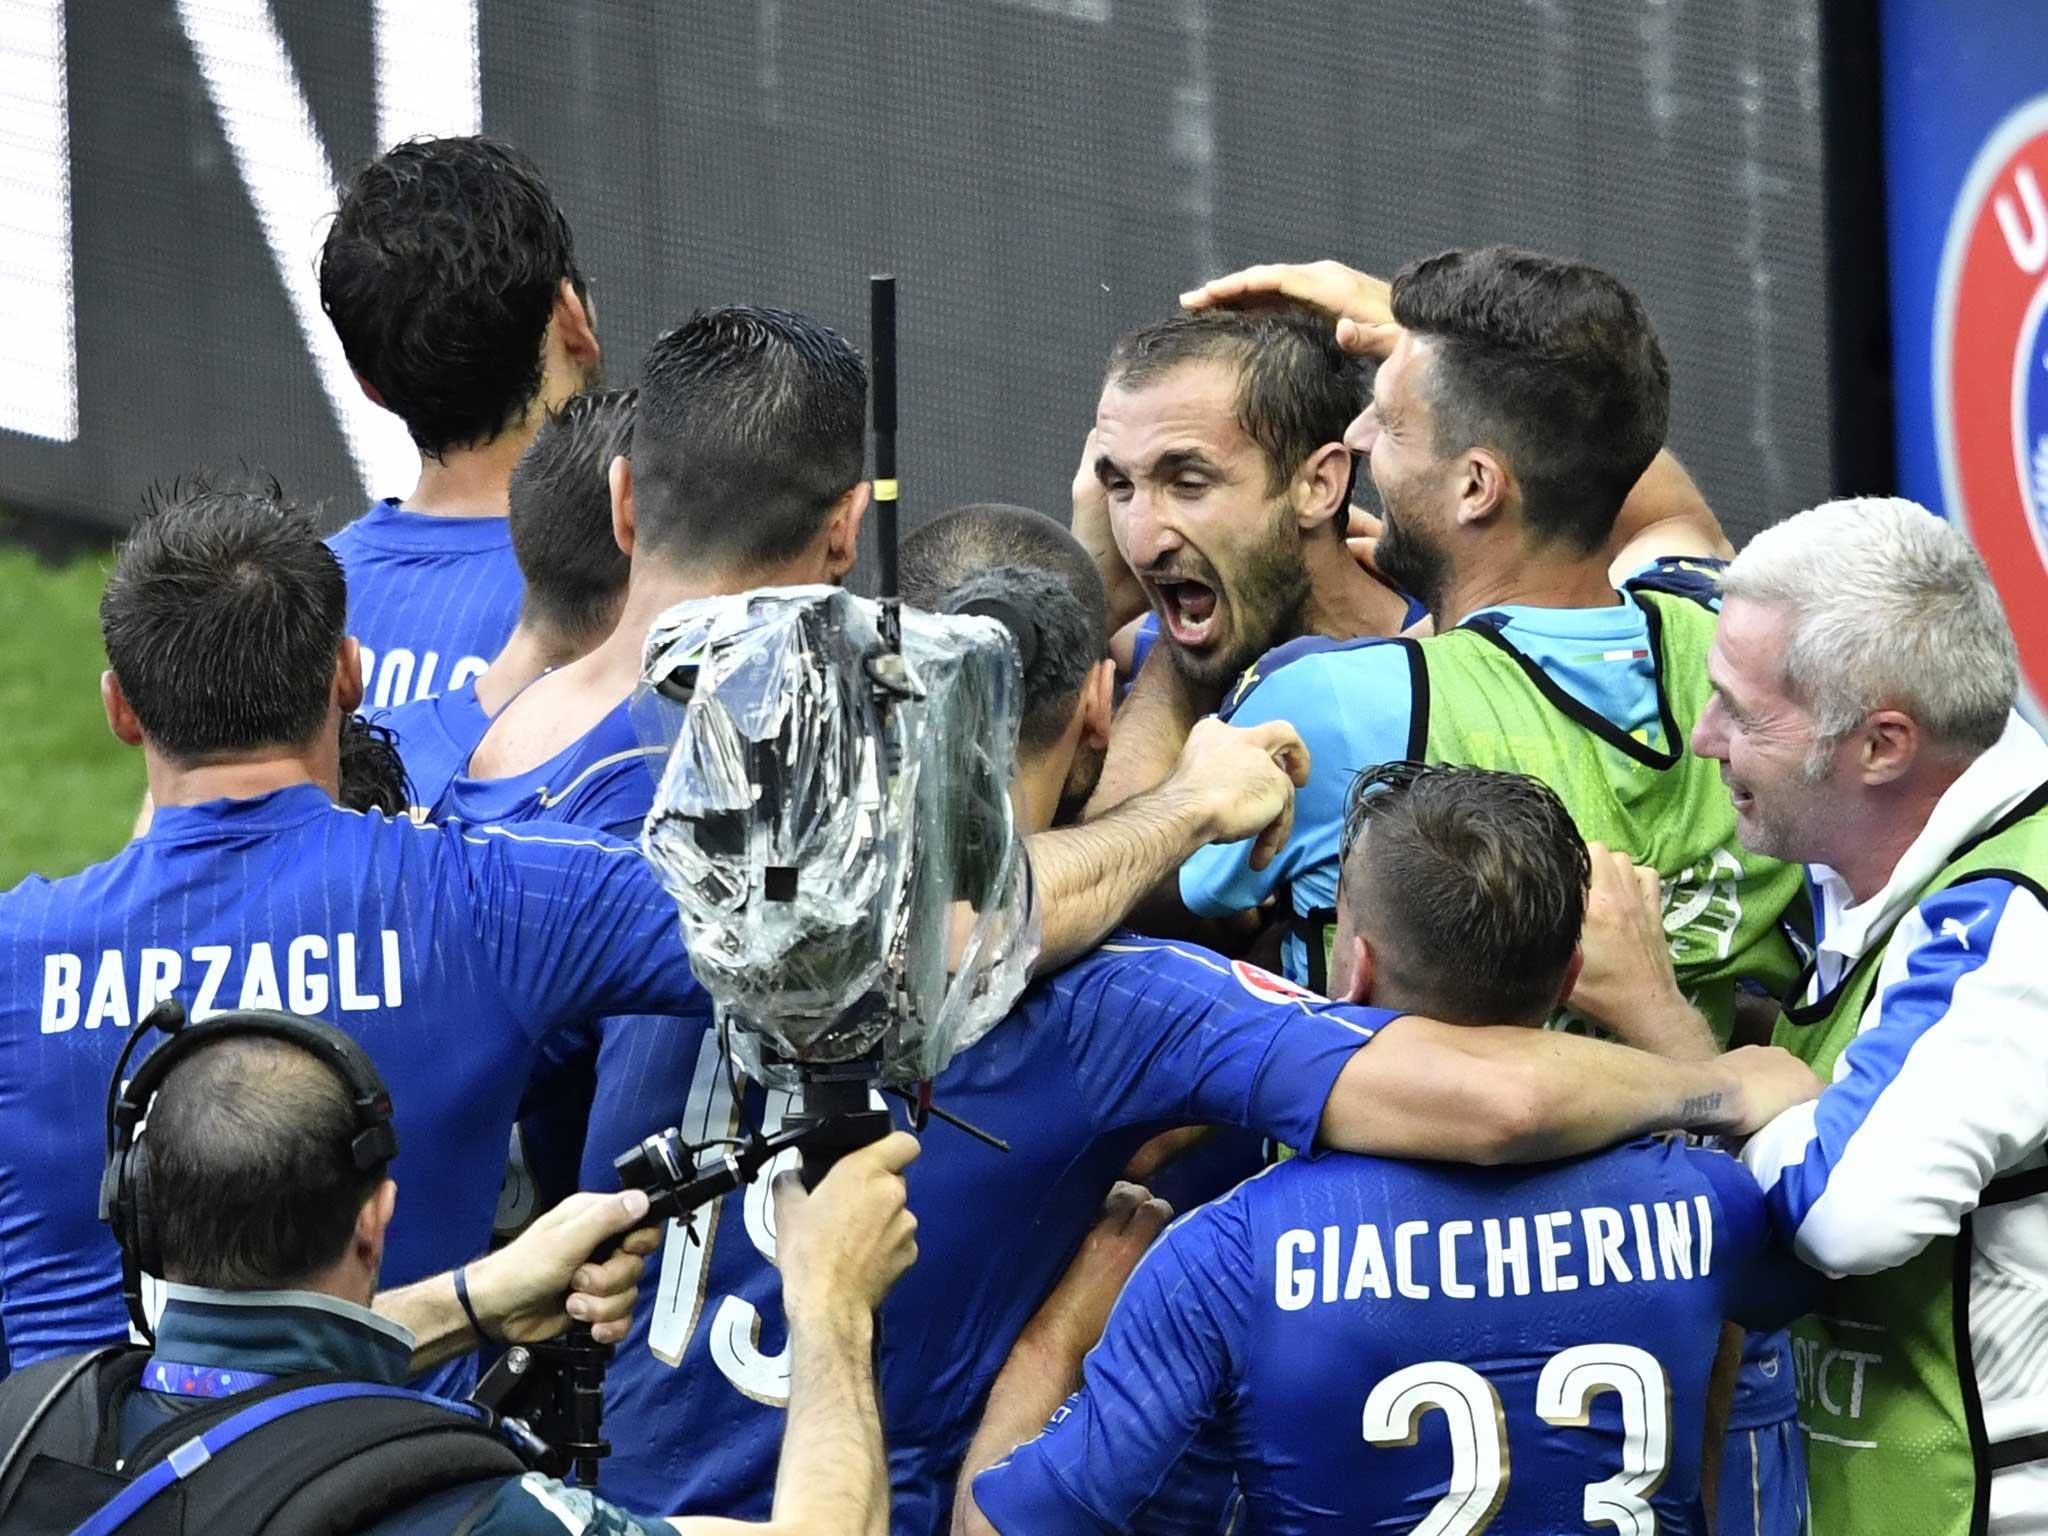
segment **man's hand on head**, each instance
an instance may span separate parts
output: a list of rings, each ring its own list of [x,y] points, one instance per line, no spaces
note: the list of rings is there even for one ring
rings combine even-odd
[[[898,1131],[845,1155],[809,1193],[794,1170],[778,1176],[773,1187],[777,1228],[777,1262],[781,1273],[785,1309],[793,1322],[872,1314],[917,1257],[916,1218],[908,1209],[905,1170],[921,1150],[915,1137]]]
[[[1095,563],[1104,580],[1108,599],[1110,626],[1113,633],[1142,616],[1150,606],[1143,587],[1117,545],[1110,516],[1108,493],[1094,468],[1100,452],[1098,435],[1091,427],[1072,483],[1070,532]]]
[[[644,1257],[660,1246],[660,1228],[638,1225],[647,1217],[648,1199],[643,1191],[629,1189],[616,1194],[576,1193],[544,1213],[511,1244],[466,1266],[467,1283],[478,1317],[491,1337],[521,1344],[553,1339],[575,1322],[590,1324],[599,1343],[619,1343],[628,1333]],[[600,1261],[594,1256],[613,1239],[619,1239],[616,1251]]]
[[[1311,263],[1255,265],[1213,280],[1179,296],[1182,306],[1192,311],[1215,307],[1248,308],[1290,300],[1307,303],[1328,312],[1337,321],[1337,342],[1348,352],[1376,359],[1387,358],[1398,342],[1401,329],[1391,313],[1389,282],[1328,259]]]
[[[1160,791],[1192,796],[1201,809],[1201,829],[1207,842],[1228,843],[1257,838],[1249,863],[1253,869],[1264,869],[1287,843],[1292,831],[1295,791],[1309,782],[1309,751],[1297,732],[1285,722],[1274,721],[1247,728],[1232,727],[1211,716],[1195,724],[1175,766]]]

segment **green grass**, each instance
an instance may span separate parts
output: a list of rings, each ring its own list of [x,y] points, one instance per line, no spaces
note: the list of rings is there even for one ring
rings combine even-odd
[[[0,889],[9,889],[29,873],[62,876],[108,857],[126,843],[144,788],[141,757],[112,738],[100,704],[99,677],[105,665],[96,609],[105,578],[105,560],[87,557],[54,568],[26,550],[0,548],[0,721],[6,737],[0,744]]]

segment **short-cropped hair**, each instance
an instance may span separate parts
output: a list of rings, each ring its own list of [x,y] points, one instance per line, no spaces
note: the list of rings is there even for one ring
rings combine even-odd
[[[1592,552],[1607,541],[1624,502],[1665,442],[1669,422],[1670,372],[1661,346],[1640,299],[1611,274],[1586,264],[1502,247],[1450,252],[1409,264],[1391,282],[1391,312],[1403,328],[1435,344],[1430,402],[1439,456],[1482,445],[1503,454],[1521,490],[1523,518],[1535,537]]]
[[[643,363],[631,453],[637,545],[671,559],[733,573],[760,572],[796,557],[819,535],[835,503],[861,481],[868,377],[861,355],[843,336],[806,315],[757,306],[728,306],[700,311],[653,343]]]
[[[348,1090],[336,1073],[319,1059],[287,1041],[239,1035],[207,1045],[173,1067],[152,1102],[142,1139],[149,1173],[148,1205],[168,1279],[224,1290],[288,1289],[343,1257],[364,1203],[384,1177],[384,1169],[358,1170],[351,1155],[356,1124]]]
[[[1044,514],[1021,506],[987,503],[953,509],[919,528],[904,541],[899,578],[905,602],[931,612],[958,611],[963,604],[994,600],[995,612],[1012,614],[1028,633],[1018,637],[1023,667],[1020,748],[1028,754],[1048,749],[1066,730],[1089,672],[1108,656],[1108,602],[1099,570],[1067,529]]]
[[[151,490],[143,515],[121,546],[99,608],[108,660],[146,735],[158,749],[177,761],[198,761],[269,746],[302,746],[326,725],[346,618],[346,586],[341,566],[308,517],[287,501],[275,481],[220,486],[203,473]]]
[[[1541,1015],[1557,1002],[1583,923],[1591,872],[1588,850],[1568,812],[1551,788],[1528,776],[1478,768],[1402,761],[1362,769],[1348,791],[1342,839],[1345,900],[1354,914],[1370,913],[1370,927],[1387,948],[1375,956],[1383,967],[1398,971],[1412,996],[1455,1022],[1517,1022]]]
[[[1783,685],[1813,715],[1817,755],[1841,741],[1877,708],[1897,708],[1914,719],[1935,742],[1975,755],[1999,740],[2018,695],[2018,658],[2013,631],[1982,559],[1961,531],[1918,504],[1902,498],[1857,498],[1828,502],[1790,517],[1757,534],[1724,572],[1723,596],[1781,609],[1791,616]]]
[[[636,413],[637,390],[588,391],[571,397],[548,415],[513,469],[508,492],[509,530],[515,556],[525,582],[525,616],[538,620],[564,640],[592,645],[611,631],[631,565],[614,534],[609,482],[610,462],[629,451]]]

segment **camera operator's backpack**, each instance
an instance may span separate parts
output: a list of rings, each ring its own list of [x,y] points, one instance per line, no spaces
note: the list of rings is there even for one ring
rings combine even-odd
[[[479,1511],[501,1480],[522,1476],[529,1466],[498,1433],[481,1410],[396,1388],[319,1374],[286,1378],[226,1399],[208,1400],[146,1435],[122,1462],[118,1454],[121,1408],[137,1388],[150,1350],[113,1347],[29,1366],[0,1385],[0,1530],[14,1536],[341,1536],[449,1489],[477,1483]]]

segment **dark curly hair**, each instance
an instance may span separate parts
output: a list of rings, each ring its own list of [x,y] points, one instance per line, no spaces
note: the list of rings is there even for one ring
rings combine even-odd
[[[531,159],[508,144],[476,136],[409,141],[368,163],[350,177],[319,257],[320,297],[352,367],[402,420],[422,454],[438,458],[454,447],[490,440],[523,416],[543,383],[543,339],[562,282],[587,295],[569,226]]]

